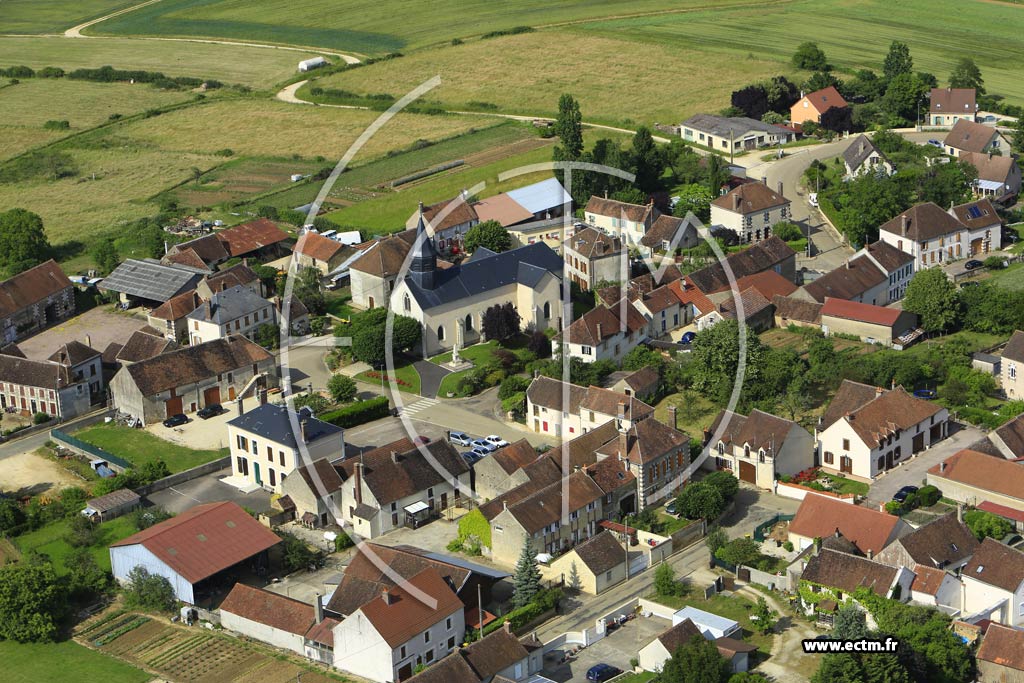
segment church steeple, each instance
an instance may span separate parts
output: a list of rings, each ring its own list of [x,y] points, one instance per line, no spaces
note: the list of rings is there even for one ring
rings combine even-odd
[[[419,202],[419,217],[416,230],[416,239],[413,246],[413,256],[408,275],[423,289],[429,290],[434,288],[434,278],[437,266],[437,255],[431,237],[427,231],[422,202]]]

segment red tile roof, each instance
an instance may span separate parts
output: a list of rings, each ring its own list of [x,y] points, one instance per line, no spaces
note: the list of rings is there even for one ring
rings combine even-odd
[[[220,612],[228,613],[293,634],[304,635],[314,623],[314,609],[312,605],[266,590],[246,585],[242,583],[236,583],[220,606]]]
[[[918,592],[933,596],[936,595],[947,573],[940,569],[917,564],[913,570],[916,576],[911,587],[912,591]]]
[[[168,300],[150,312],[149,315],[155,318],[174,321],[179,320],[185,317],[194,310],[201,303],[201,299],[194,289],[177,295]]]
[[[824,496],[810,494],[805,497],[789,527],[790,533],[809,538],[833,536],[838,528],[842,536],[853,542],[863,554],[870,550],[877,554],[884,548],[900,520],[898,517],[864,507],[838,501]]]
[[[668,286],[683,305],[690,304],[702,315],[709,313],[715,309],[714,305],[711,301],[701,290],[697,288],[689,278],[685,278],[672,282]]]
[[[883,307],[830,297],[826,297],[825,302],[821,309],[821,316],[829,316],[890,327],[891,328],[898,320],[902,311],[896,309]]]
[[[299,238],[294,248],[294,253],[304,255],[319,261],[328,262],[340,251],[345,248],[345,245],[316,233],[309,231],[305,231]]]
[[[964,449],[929,469],[928,474],[948,479],[959,483],[1024,501],[1024,464],[1019,463],[972,450]]]
[[[181,514],[112,544],[111,548],[140,544],[188,581],[194,584],[277,544],[281,539],[233,502],[218,502],[194,506]]]
[[[977,653],[977,659],[1020,671],[1024,671],[1024,632],[1016,629],[993,623],[988,627],[981,645]]]
[[[241,256],[256,251],[261,248],[282,242],[289,239],[289,235],[283,231],[273,222],[268,219],[261,218],[215,233],[217,237],[223,244],[231,257]]]
[[[794,283],[773,270],[762,271],[762,272],[742,277],[737,280],[737,288],[741,292],[752,287],[770,302],[775,295],[788,296],[798,289]]]
[[[821,114],[834,107],[846,107],[847,103],[835,87],[831,86],[805,95],[810,104]]]
[[[367,619],[390,646],[396,648],[450,615],[463,609],[463,604],[435,568],[427,568],[406,581],[388,590],[386,600],[383,593],[360,608]]]
[[[1013,521],[1024,523],[1024,511],[1019,510],[989,501],[984,501],[976,506],[977,509],[997,515]]]

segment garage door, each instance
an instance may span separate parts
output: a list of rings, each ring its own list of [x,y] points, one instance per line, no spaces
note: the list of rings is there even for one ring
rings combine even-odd
[[[174,397],[167,400],[165,404],[166,408],[166,415],[169,416],[182,413],[182,397]]]
[[[740,480],[756,485],[756,468],[754,464],[740,461],[739,466],[739,476]]]
[[[219,387],[212,387],[204,390],[204,405],[208,406],[214,404],[220,404],[220,391]]]

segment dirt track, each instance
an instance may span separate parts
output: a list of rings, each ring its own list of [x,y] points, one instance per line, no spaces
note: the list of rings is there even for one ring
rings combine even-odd
[[[80,485],[84,483],[73,474],[52,461],[32,453],[24,453],[4,459],[4,466],[0,475],[0,489],[5,493],[14,493],[20,496],[48,493],[69,486]]]

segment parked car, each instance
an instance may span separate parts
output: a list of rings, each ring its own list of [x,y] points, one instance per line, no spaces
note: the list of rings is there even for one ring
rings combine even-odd
[[[940,149],[943,149],[943,145],[942,142],[936,139],[930,139],[927,144],[931,145]]]
[[[419,435],[415,437],[414,442],[417,445],[425,445],[429,444],[432,440],[428,437]]]
[[[913,395],[918,398],[929,400],[934,400],[937,396],[937,392],[933,389],[918,389],[913,392]]]
[[[677,502],[678,501],[674,500],[665,507],[665,512],[671,515],[677,515]]]
[[[692,331],[688,331],[682,335],[678,343],[681,344],[691,344],[694,340],[696,336],[696,333]]]
[[[902,504],[911,493],[915,493],[919,490],[917,486],[910,485],[902,487],[893,497],[893,500]]]
[[[808,196],[808,204],[813,207],[819,207],[818,197],[818,193],[810,193]]]
[[[471,446],[473,439],[468,435],[462,432],[453,431],[449,433],[449,441],[453,444],[463,446]]]
[[[586,677],[587,681],[594,683],[602,683],[622,673],[621,669],[605,663],[600,663],[590,668],[587,672]]]
[[[966,270],[972,270],[983,267],[983,262],[979,260],[972,259],[967,261],[964,265]]]
[[[463,458],[464,458],[468,465],[472,466],[477,462],[482,459],[481,455],[474,451],[466,451],[461,454]]]
[[[171,416],[164,420],[163,423],[164,426],[169,428],[179,426],[187,423],[188,419],[186,415],[180,413]]]
[[[488,453],[493,452],[498,449],[498,446],[486,440],[482,439],[477,439],[471,442],[471,444],[474,448],[474,450],[478,448],[482,449]]]
[[[497,435],[492,434],[485,437],[486,441],[500,448],[509,445],[509,442]]]
[[[210,404],[197,412],[197,416],[204,420],[223,414],[226,410],[219,404]]]
[[[478,460],[483,458],[490,454],[491,451],[481,447],[474,447],[471,452],[478,456]]]

